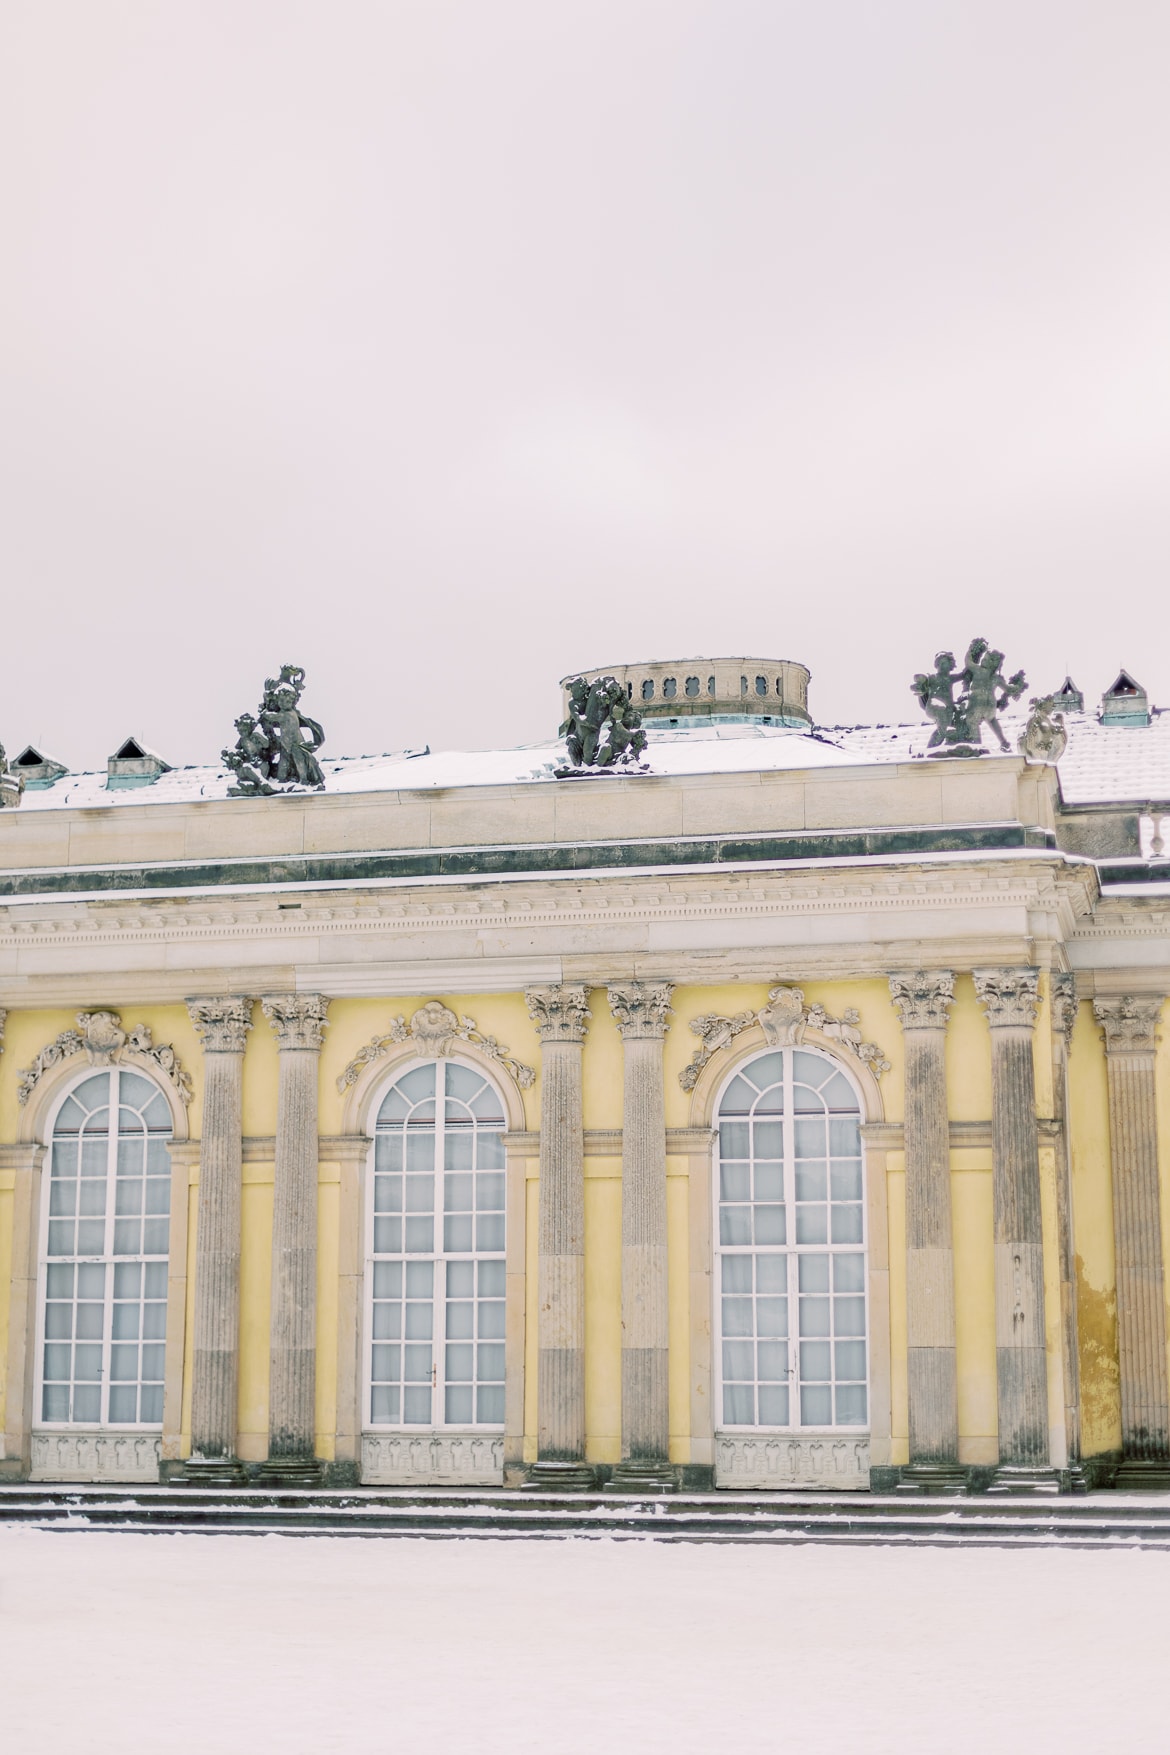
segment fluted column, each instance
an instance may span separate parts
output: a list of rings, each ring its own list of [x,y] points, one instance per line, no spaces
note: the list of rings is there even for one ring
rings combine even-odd
[[[202,1042],[204,1061],[203,1117],[197,1221],[192,1399],[192,1455],[185,1472],[189,1479],[237,1479],[243,1472],[237,1458],[243,1059],[253,1006],[253,1000],[231,996],[187,1001],[191,1021]]]
[[[999,1463],[993,1484],[994,1491],[1056,1491],[1060,1482],[1050,1464],[1040,1183],[1032,1032],[1038,1009],[1038,971],[1028,967],[974,970],[975,988],[989,1020],[991,1039],[995,1295]]]
[[[1156,1112],[1155,1051],[1162,998],[1125,998],[1094,1001],[1094,1012],[1103,1030],[1106,1045],[1115,1241],[1123,1458],[1116,1484],[1131,1490],[1170,1489],[1170,1422]]]
[[[538,1229],[538,1462],[528,1476],[528,1486],[581,1488],[593,1485],[593,1471],[585,1462],[584,1341],[584,1150],[582,1095],[582,1047],[589,1017],[587,990],[581,985],[528,990],[526,1001],[541,1041],[541,1125]]]
[[[1075,978],[1071,972],[1054,972],[1050,977],[1050,1003],[1053,1057],[1053,1110],[1058,1127],[1056,1192],[1058,1243],[1060,1257],[1062,1364],[1067,1460],[1072,1491],[1086,1492],[1088,1484],[1081,1465],[1081,1432],[1079,1330],[1068,1094],[1068,1063],[1078,1006]]]
[[[950,971],[921,970],[889,976],[890,995],[903,1025],[905,1058],[904,1130],[907,1274],[909,1462],[899,1490],[926,1492],[962,1492],[966,1487],[965,1471],[959,1467],[953,1249],[948,1110],[945,1057],[945,1037],[955,978]]]
[[[610,1486],[644,1492],[674,1488],[669,1461],[668,1365],[669,1350],[665,1113],[663,1055],[673,985],[635,982],[608,987],[608,999],[623,1041],[622,1235],[622,1459]]]
[[[318,1175],[318,1072],[329,1001],[312,993],[263,998],[262,1008],[277,1037],[279,1070],[273,1223],[270,1328],[269,1453],[263,1477],[281,1481],[310,1483],[321,1473],[315,1459],[316,1311]]]

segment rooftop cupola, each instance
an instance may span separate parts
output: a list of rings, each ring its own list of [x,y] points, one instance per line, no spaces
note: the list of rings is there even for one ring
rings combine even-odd
[[[1112,686],[1102,697],[1101,710],[1101,724],[1108,726],[1144,727],[1149,725],[1151,716],[1147,692],[1123,669]]]
[[[627,696],[647,724],[668,725],[707,720],[742,722],[806,729],[812,724],[808,710],[809,670],[801,664],[788,660],[755,658],[693,658],[616,666],[597,666],[561,680],[567,717],[568,685],[580,675],[613,677],[626,691]]]
[[[134,736],[129,736],[108,760],[107,790],[149,785],[162,774],[171,771],[171,765]]]

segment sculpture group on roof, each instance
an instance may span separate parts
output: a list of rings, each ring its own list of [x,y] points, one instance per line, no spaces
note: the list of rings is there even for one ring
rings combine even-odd
[[[321,725],[300,711],[299,704],[306,673],[302,666],[284,664],[277,678],[267,678],[259,714],[242,713],[235,721],[238,736],[235,748],[223,750],[223,759],[236,778],[236,784],[229,788],[229,796],[271,795],[279,789],[294,786],[322,789],[325,781],[316,754],[325,740]]]
[[[557,773],[567,773],[590,769],[615,769],[641,766],[638,759],[646,747],[647,740],[640,713],[631,705],[625,688],[610,675],[590,680],[582,675],[568,685],[568,715],[558,734],[565,739],[570,768]]]
[[[944,650],[936,655],[934,672],[916,674],[911,688],[924,712],[936,726],[927,744],[928,753],[943,755],[974,755],[982,752],[982,726],[989,725],[1004,753],[1011,747],[999,721],[999,713],[1021,696],[1028,685],[1023,671],[1018,671],[1006,680],[1002,670],[1004,655],[979,636],[969,644],[963,669],[957,670],[954,652]]]

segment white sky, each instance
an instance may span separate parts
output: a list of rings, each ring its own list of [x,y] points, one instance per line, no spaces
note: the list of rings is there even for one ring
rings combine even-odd
[[[176,762],[212,760],[282,660],[309,667],[305,709],[324,722],[330,754],[536,741],[556,729],[561,674],[601,663],[702,653],[793,657],[812,667],[812,711],[822,721],[914,718],[909,679],[937,650],[984,632],[1042,693],[1072,673],[1095,696],[1123,663],[1170,705],[1166,604],[1170,533],[1169,7],[1161,0],[798,0],[9,0],[0,23],[0,737],[11,755],[31,738],[74,767],[99,765],[131,729]]]

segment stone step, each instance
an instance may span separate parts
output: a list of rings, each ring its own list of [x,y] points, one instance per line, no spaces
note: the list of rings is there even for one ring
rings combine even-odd
[[[1170,1502],[1105,1494],[1063,1501],[975,1499],[926,1502],[881,1498],[719,1494],[659,1496],[642,1502],[629,1495],[552,1495],[462,1491],[385,1490],[378,1492],[166,1489],[151,1487],[129,1490],[70,1486],[14,1485],[0,1488],[0,1520],[37,1528],[139,1531],[490,1537],[619,1536],[679,1541],[852,1542],[906,1544],[1045,1545],[1170,1547]]]

